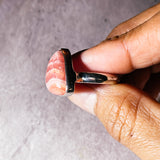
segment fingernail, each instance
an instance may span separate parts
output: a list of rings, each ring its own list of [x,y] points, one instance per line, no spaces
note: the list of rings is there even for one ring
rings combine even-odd
[[[97,102],[97,94],[94,92],[90,92],[92,93],[88,92],[89,93],[84,92],[79,92],[81,93],[76,93],[69,97],[70,100],[75,104],[84,110],[94,115],[95,115],[94,109],[95,109]]]
[[[73,54],[80,54],[85,51],[89,49],[87,48],[88,49],[84,49],[79,51]]]

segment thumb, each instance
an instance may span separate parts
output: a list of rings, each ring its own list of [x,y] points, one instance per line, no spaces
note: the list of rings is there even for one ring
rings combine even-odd
[[[126,146],[130,149],[142,159],[159,159],[160,155],[160,112],[160,105],[156,102],[151,99],[146,95],[140,91],[128,85],[122,84],[115,85],[111,85],[89,86],[76,86],[76,90],[75,94],[69,97],[70,100],[82,108],[92,113],[95,113],[110,134],[118,141]]]
[[[160,153],[160,105],[142,92],[131,86],[125,84],[109,85],[88,85],[76,84],[75,89],[75,94],[69,97],[70,100],[82,108],[97,116],[111,135],[138,155],[141,159],[159,159]],[[116,39],[104,41],[98,45],[79,54],[75,54],[73,57],[73,64],[75,71],[92,71],[121,74],[128,73],[136,69],[144,68],[156,64],[160,63],[160,53],[159,55],[160,47],[159,43],[160,31],[160,13],[157,13],[155,16],[136,28]]]

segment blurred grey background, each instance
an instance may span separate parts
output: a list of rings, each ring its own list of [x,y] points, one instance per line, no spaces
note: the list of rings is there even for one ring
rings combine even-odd
[[[47,90],[45,86],[45,73],[48,60],[54,51],[63,47],[67,47],[73,52],[95,45],[104,39],[114,27],[123,21],[158,3],[160,0],[69,0],[0,0],[0,160],[129,160],[139,160],[133,153],[113,139],[106,131],[97,118],[85,112],[71,103],[67,98],[51,95]]]

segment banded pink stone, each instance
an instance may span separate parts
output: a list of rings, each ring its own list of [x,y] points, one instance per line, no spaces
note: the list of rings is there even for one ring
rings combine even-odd
[[[53,54],[53,55],[50,59],[47,67],[46,76],[46,85],[49,91],[53,94],[60,95],[64,95],[66,92],[66,85],[65,68],[65,63],[64,58],[62,52],[63,51],[58,51]]]

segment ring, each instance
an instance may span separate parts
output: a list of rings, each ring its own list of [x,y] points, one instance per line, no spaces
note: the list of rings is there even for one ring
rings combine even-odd
[[[87,72],[82,72],[76,73],[73,68],[72,65],[72,61],[71,54],[69,50],[70,49],[63,48],[61,49],[55,53],[53,55],[49,61],[47,69],[46,78],[46,85],[49,91],[54,94],[59,95],[63,95],[68,96],[74,93],[75,83],[79,83],[98,84],[115,84],[119,82],[119,80],[118,76],[110,74],[97,73]]]

